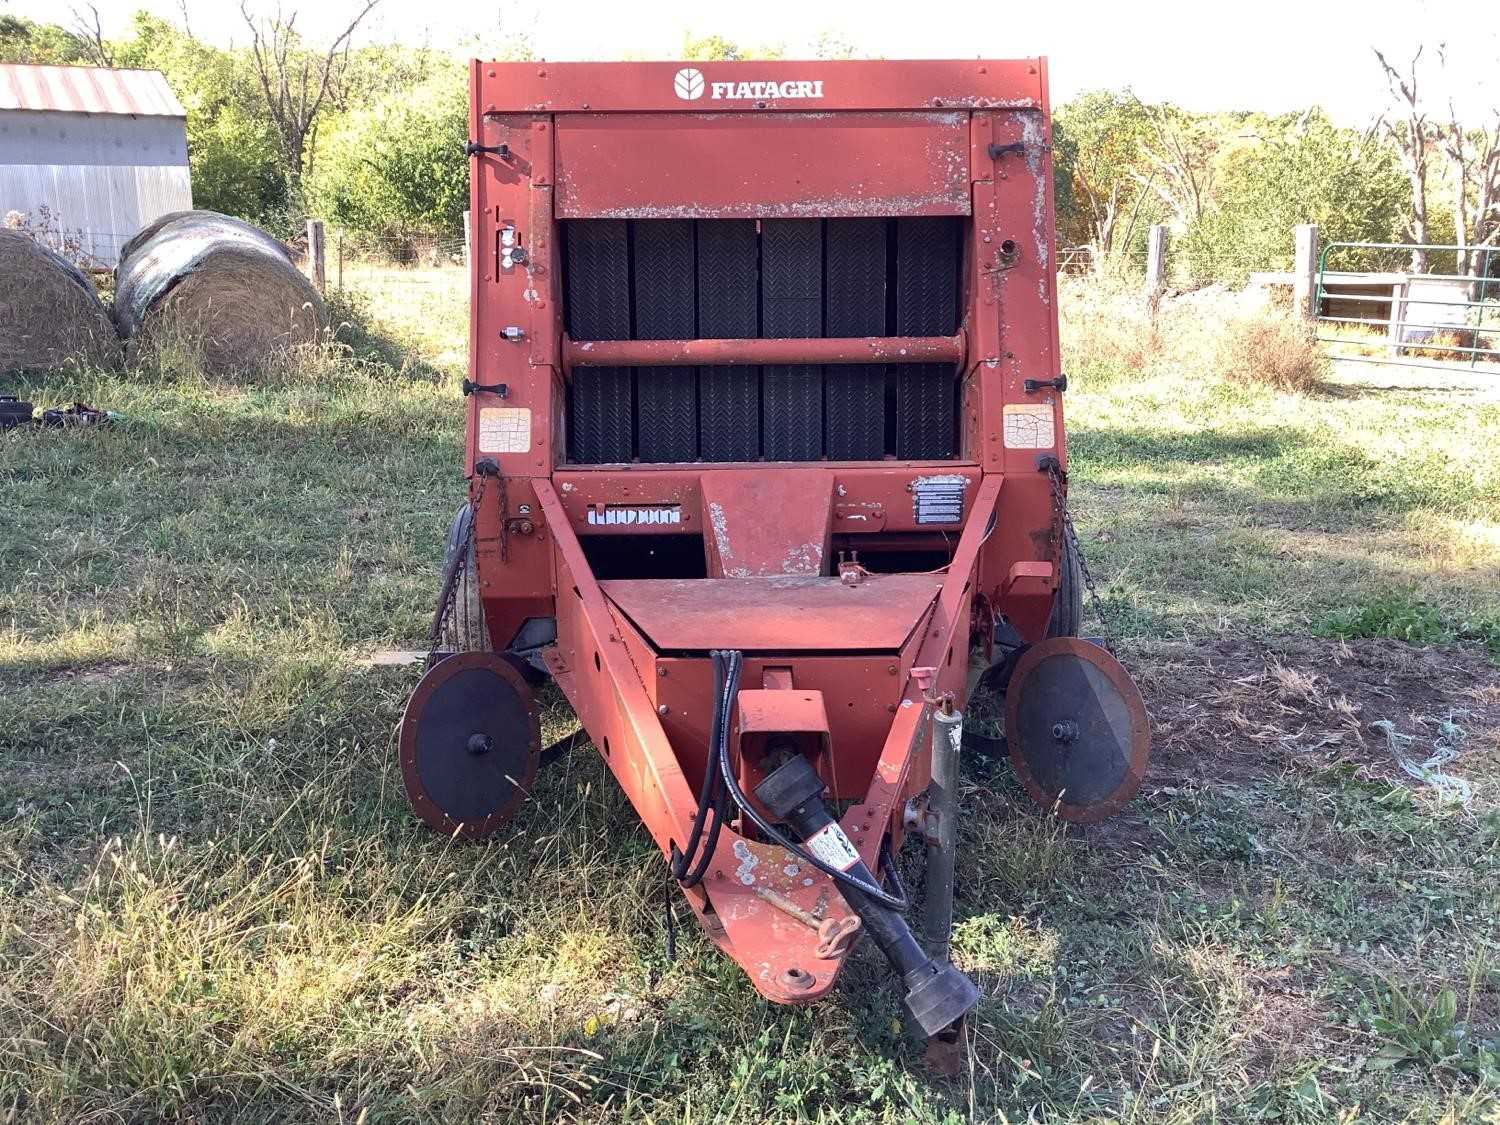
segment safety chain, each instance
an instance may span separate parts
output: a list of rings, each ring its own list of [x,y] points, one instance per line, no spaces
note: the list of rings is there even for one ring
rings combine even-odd
[[[1071,547],[1078,562],[1091,607],[1099,618],[1107,647],[1113,648],[1111,621],[1086,560],[1066,499],[1066,477],[1057,458],[1048,456],[1041,466],[1048,474],[1053,506],[1053,539],[1058,544],[1057,563],[1060,577],[1066,559],[1065,544]]]

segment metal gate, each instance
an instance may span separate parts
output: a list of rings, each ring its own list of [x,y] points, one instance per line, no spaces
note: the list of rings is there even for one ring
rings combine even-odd
[[[1326,244],[1319,255],[1314,301],[1318,338],[1335,358],[1414,367],[1489,369],[1500,375],[1500,248],[1450,245],[1334,242]],[[1419,250],[1427,252],[1427,273],[1401,267],[1400,260]],[[1458,272],[1462,255],[1468,256],[1470,272]],[[1454,270],[1441,273],[1435,266],[1451,260]]]

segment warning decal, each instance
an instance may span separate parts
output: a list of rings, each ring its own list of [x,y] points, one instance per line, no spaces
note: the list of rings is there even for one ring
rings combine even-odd
[[[1010,449],[1044,449],[1055,447],[1054,407],[1049,404],[1006,404],[1003,409],[1004,428],[1004,444]]]
[[[840,871],[847,871],[860,861],[859,854],[848,837],[837,822],[830,822],[804,842],[808,850],[816,858]]]
[[[530,426],[531,422],[529,408],[504,408],[486,407],[479,410],[478,450],[483,453],[528,453],[531,446]]]

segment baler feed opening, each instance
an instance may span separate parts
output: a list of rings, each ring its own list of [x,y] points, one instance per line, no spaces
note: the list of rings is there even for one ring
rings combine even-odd
[[[561,224],[566,249],[563,284],[567,323],[573,346],[582,352],[590,340],[775,340],[953,336],[959,329],[963,231],[959,216],[905,218],[568,220]],[[958,370],[952,363],[869,363],[605,367],[576,366],[572,373],[567,412],[570,462],[581,464],[779,461],[942,460],[957,455]]]

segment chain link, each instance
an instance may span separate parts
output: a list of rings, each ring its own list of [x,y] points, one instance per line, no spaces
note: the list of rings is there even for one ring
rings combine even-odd
[[[1107,647],[1113,648],[1111,620],[1088,565],[1066,499],[1065,491],[1066,479],[1059,462],[1054,458],[1049,460],[1046,467],[1053,503],[1053,538],[1057,545],[1057,564],[1060,576],[1066,561],[1066,547],[1070,546],[1077,561],[1091,607],[1099,619]]]

